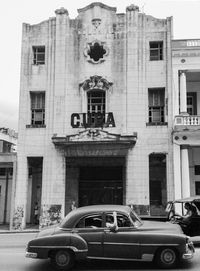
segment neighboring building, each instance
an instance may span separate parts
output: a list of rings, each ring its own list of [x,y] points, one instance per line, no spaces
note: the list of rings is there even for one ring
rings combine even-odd
[[[16,155],[17,135],[15,131],[7,128],[0,128],[0,224],[9,224],[11,220],[13,215],[12,211],[14,207],[14,195],[15,188],[16,166]]]
[[[174,184],[175,198],[187,197],[188,196],[200,195],[200,39],[192,40],[172,40],[172,47],[173,71],[174,97],[174,108],[175,120],[173,133],[174,153]]]
[[[37,201],[40,208],[40,226],[46,225],[58,220],[75,207],[88,204],[113,203],[133,205],[140,215],[163,215],[167,200],[174,198],[173,168],[173,147],[171,136],[173,125],[172,68],[171,56],[172,18],[158,19],[140,12],[137,6],[132,5],[126,8],[126,14],[117,13],[115,8],[96,2],[78,10],[77,19],[70,19],[66,8],[55,10],[56,16],[36,25],[23,24],[19,118],[18,163],[14,224],[15,228],[25,227],[27,223],[34,223],[34,206]]]

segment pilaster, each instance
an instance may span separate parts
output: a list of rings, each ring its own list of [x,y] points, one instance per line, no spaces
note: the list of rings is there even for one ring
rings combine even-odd
[[[190,195],[190,185],[189,168],[189,163],[188,150],[187,146],[182,146],[181,149],[181,165],[182,183],[182,196],[183,198],[191,196]]]

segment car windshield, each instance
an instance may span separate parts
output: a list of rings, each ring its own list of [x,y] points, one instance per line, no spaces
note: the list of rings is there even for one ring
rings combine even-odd
[[[139,227],[143,224],[141,220],[133,210],[132,209],[129,215],[130,215],[130,218],[132,222],[135,227]]]

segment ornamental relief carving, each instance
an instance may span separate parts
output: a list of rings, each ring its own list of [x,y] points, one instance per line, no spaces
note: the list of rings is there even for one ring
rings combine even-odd
[[[86,91],[96,89],[107,91],[111,87],[113,83],[112,82],[108,82],[106,79],[101,77],[102,76],[94,75],[96,76],[91,76],[90,78],[86,80],[82,83],[80,85],[83,89],[84,90]]]

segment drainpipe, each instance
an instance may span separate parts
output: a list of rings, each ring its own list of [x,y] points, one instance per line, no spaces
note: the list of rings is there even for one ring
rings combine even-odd
[[[12,230],[13,228],[13,220],[14,214],[15,202],[15,198],[16,182],[17,167],[17,163],[16,159],[14,159],[13,164],[13,171],[12,182],[11,197],[11,204],[10,219],[10,228],[8,229]]]

